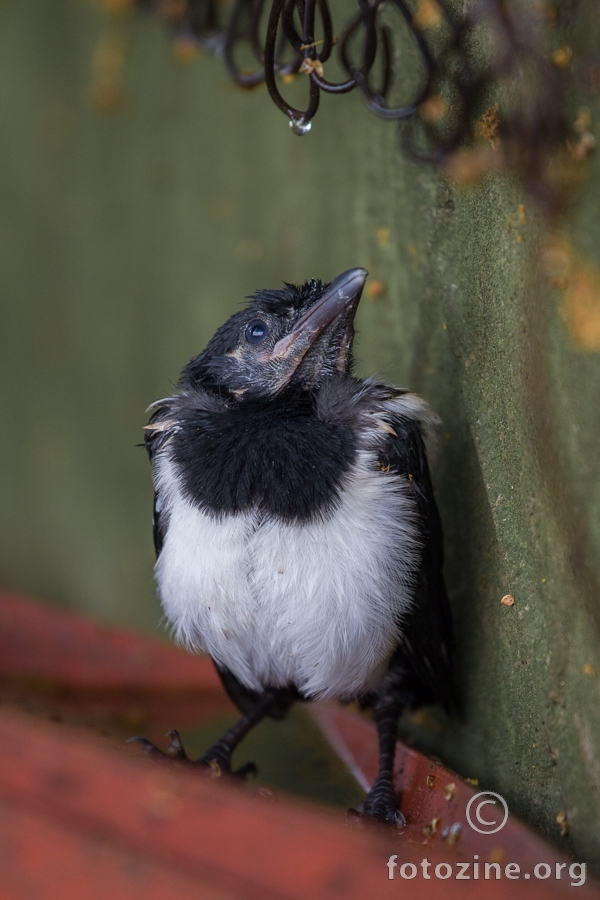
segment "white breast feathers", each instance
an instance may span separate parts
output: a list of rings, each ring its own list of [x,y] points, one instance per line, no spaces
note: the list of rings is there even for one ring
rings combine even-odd
[[[179,640],[191,649],[206,651],[250,689],[294,684],[305,697],[350,699],[377,687],[396,645],[403,613],[409,608],[419,559],[419,543],[415,509],[406,480],[378,469],[375,452],[364,448],[345,477],[339,505],[331,514],[300,525],[260,516],[257,511],[219,516],[195,507],[182,496],[176,469],[165,449],[155,459],[155,481],[164,508],[169,514],[168,530],[155,572],[163,608]]]

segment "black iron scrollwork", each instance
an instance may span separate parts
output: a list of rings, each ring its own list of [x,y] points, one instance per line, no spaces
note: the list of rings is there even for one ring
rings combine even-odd
[[[551,51],[542,5],[515,4],[509,0],[475,0],[465,7],[450,0],[345,0],[354,7],[341,31],[335,28],[328,0],[236,0],[224,6],[222,0],[138,0],[139,5],[155,9],[182,36],[221,58],[234,83],[247,90],[264,82],[274,103],[287,116],[292,130],[299,135],[309,132],[323,93],[342,94],[359,89],[369,109],[382,118],[402,122],[404,150],[413,158],[440,164],[482,135],[492,147],[502,143],[503,165],[517,170],[531,192],[544,203],[552,205],[542,157],[558,145],[564,146],[570,129],[564,109],[565,68]],[[296,107],[284,97],[288,82],[307,75],[306,103]],[[498,114],[494,99],[503,86],[510,85],[511,99]],[[339,80],[330,80],[325,73],[335,56]],[[399,87],[413,93],[399,105],[395,102]],[[250,70],[239,63],[241,57],[255,61]],[[479,35],[479,50],[473,50],[473,35]],[[392,15],[403,25],[390,25]],[[413,52],[406,54],[407,44],[412,44]]]

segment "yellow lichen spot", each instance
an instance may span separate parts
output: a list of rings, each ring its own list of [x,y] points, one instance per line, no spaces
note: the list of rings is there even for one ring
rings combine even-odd
[[[469,784],[473,786],[478,786],[480,781],[476,778],[466,778],[465,781]]]
[[[553,51],[551,55],[552,62],[557,67],[561,69],[567,68],[570,65],[572,57],[572,48],[568,45],[566,45]]]
[[[450,828],[450,832],[446,840],[447,846],[452,847],[456,844],[459,838],[460,834],[460,823],[456,823]]]
[[[380,298],[384,295],[386,291],[386,287],[383,281],[377,280],[372,280],[367,284],[366,291],[367,297],[371,300],[375,300]]]
[[[441,820],[439,817],[435,817],[431,822],[423,827],[423,833],[426,837],[430,837],[434,835],[437,831]]]
[[[104,113],[116,112],[122,107],[125,97],[123,86],[123,72],[125,56],[126,41],[120,27],[115,25],[107,33],[100,37],[94,51],[92,62],[92,81],[89,94],[92,106],[98,111]]]
[[[504,156],[499,148],[494,149],[490,146],[480,145],[470,149],[460,149],[451,154],[445,161],[443,165],[444,172],[448,178],[461,185],[472,186],[488,173],[501,169],[504,164]]]
[[[501,599],[500,603],[505,606],[512,607],[515,603],[515,597],[511,594],[505,594]]]
[[[323,63],[318,59],[312,59],[308,57],[303,60],[303,61],[299,69],[299,73],[310,75],[314,72],[319,78],[322,78],[324,74]]]
[[[580,136],[579,140],[575,141],[567,141],[567,147],[572,159],[576,162],[583,162],[592,154],[596,146],[596,142],[595,138],[589,131]]]
[[[514,231],[517,243],[522,243],[523,238],[519,231],[519,228],[525,226],[527,222],[526,212],[524,204],[519,204],[516,212],[507,217],[507,232],[509,233]]]
[[[376,233],[378,242],[381,248],[385,249],[389,246],[390,236],[390,229],[386,227],[379,227]]]
[[[588,676],[593,677],[596,675],[596,669],[594,665],[589,663],[585,663],[583,667],[583,673]]]
[[[567,836],[570,830],[570,826],[565,812],[560,812],[556,817],[556,821],[560,828],[560,832],[561,836]]]
[[[429,28],[437,28],[442,24],[443,18],[443,13],[439,4],[434,0],[418,0],[417,7],[413,17],[413,24],[417,29],[421,30]]]
[[[439,95],[433,95],[420,104],[419,109],[419,114],[422,119],[429,124],[434,124],[443,118],[446,114],[448,110],[448,103],[444,98]]]
[[[183,64],[190,63],[198,54],[199,50],[199,46],[193,37],[186,35],[179,35],[175,40],[173,46],[173,53],[177,61]]]
[[[574,258],[565,291],[563,310],[572,343],[579,349],[590,351],[600,351],[600,273],[596,267],[591,261],[580,258]]]
[[[500,125],[499,108],[499,104],[495,104],[486,111],[477,122],[475,129],[475,138],[481,137],[495,150],[498,142],[497,132]]]
[[[434,789],[435,785],[435,776],[431,775],[427,775],[429,776],[426,776],[426,782],[427,786],[430,790]]]
[[[573,130],[578,133],[584,133],[589,130],[592,124],[592,113],[588,107],[579,107],[576,118],[573,124]]]
[[[583,162],[589,157],[596,147],[596,141],[594,136],[590,130],[592,126],[592,113],[588,107],[580,107],[572,127],[576,136],[575,140],[567,140],[567,148],[573,160],[577,162]]]
[[[456,789],[456,783],[450,783],[445,785],[443,789],[444,799],[449,802],[454,796]]]

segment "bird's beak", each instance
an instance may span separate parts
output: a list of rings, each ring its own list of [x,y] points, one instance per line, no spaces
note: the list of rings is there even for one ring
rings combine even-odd
[[[292,330],[284,337],[276,343],[265,362],[283,360],[291,357],[295,361],[294,370],[299,365],[302,359],[310,348],[333,322],[344,312],[354,312],[359,302],[368,273],[365,268],[353,268],[341,274],[332,281],[324,294],[295,324]]]

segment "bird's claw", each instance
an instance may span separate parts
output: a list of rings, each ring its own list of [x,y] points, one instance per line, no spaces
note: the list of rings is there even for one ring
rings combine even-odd
[[[178,730],[173,729],[173,730],[168,731],[166,736],[172,738],[166,751],[166,755],[172,758],[181,760],[190,761],[183,746]]]
[[[209,750],[206,754],[197,760],[193,760],[189,758],[184,748],[178,731],[174,729],[167,732],[166,736],[170,738],[170,743],[166,750],[162,750],[145,737],[139,736],[130,738],[126,743],[137,743],[141,744],[146,754],[151,758],[176,762],[181,762],[202,767],[213,777],[220,777],[224,774],[237,779],[244,780],[251,774],[256,775],[258,770],[254,762],[249,762],[233,771],[231,767],[231,759],[229,755]]]
[[[394,812],[389,811],[386,817],[386,822],[394,827],[398,829],[402,829],[406,826],[407,822],[406,818],[399,808]]]
[[[399,808],[397,797],[391,785],[379,783],[375,784],[358,810],[352,809],[347,810],[347,821],[351,824],[365,823],[369,821],[383,823],[399,829],[406,827],[406,819]]]
[[[405,816],[399,809],[394,811],[390,810],[383,815],[376,815],[364,812],[361,806],[359,809],[351,808],[346,809],[346,823],[351,826],[361,828],[365,827],[391,826],[399,830],[403,829],[407,824]]]
[[[180,736],[177,730],[171,730],[166,733],[166,736],[171,738],[169,746],[163,751],[153,743],[146,738],[141,736],[136,736],[129,739],[126,743],[137,743],[141,744],[146,754],[152,758],[167,759],[175,761],[192,762],[187,755],[181,741]]]

